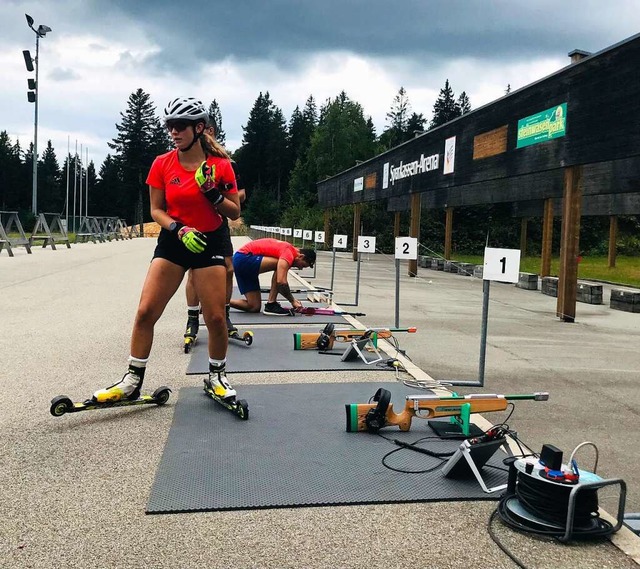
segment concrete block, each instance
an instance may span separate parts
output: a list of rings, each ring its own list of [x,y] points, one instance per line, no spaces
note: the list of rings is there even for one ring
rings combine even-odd
[[[425,268],[430,267],[430,258],[426,256],[419,256],[418,258],[418,262],[419,266]]]
[[[542,278],[542,285],[541,292],[546,295],[557,297],[558,293],[558,277],[547,276]]]
[[[520,271],[518,283],[516,283],[516,287],[521,288],[527,290],[538,290],[538,274],[521,272]]]
[[[466,276],[473,276],[474,272],[475,265],[471,263],[459,263],[458,266],[458,274],[460,274]]]
[[[640,290],[616,288],[618,289],[611,289],[610,304],[610,308],[634,313],[640,313]]]
[[[596,305],[603,304],[603,286],[599,284],[586,283],[578,281],[576,295],[576,299],[577,301]]]
[[[458,263],[455,261],[449,260],[445,260],[444,263],[444,272],[455,273],[459,272],[458,271]]]
[[[475,265],[474,268],[473,272],[473,276],[476,278],[482,278],[483,276],[483,270],[484,266],[482,265]]]
[[[444,259],[433,258],[431,268],[435,270],[440,270],[440,271],[444,270],[444,263],[445,263]]]

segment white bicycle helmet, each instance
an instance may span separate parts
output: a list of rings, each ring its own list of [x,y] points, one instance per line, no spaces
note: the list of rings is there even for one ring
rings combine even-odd
[[[164,110],[164,122],[177,119],[195,121],[202,120],[206,123],[209,117],[207,110],[201,101],[194,98],[180,97],[170,101],[166,106]]]

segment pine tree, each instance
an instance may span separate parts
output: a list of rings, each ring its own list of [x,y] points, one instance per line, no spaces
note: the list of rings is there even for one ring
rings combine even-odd
[[[218,104],[215,98],[210,105],[208,111],[210,119],[213,123],[215,132],[215,136],[217,141],[224,146],[226,142],[226,134],[222,126],[222,118],[221,111]]]
[[[122,183],[119,200],[123,207],[123,217],[142,225],[145,219],[149,220],[149,202],[147,188],[145,184],[146,176],[155,157],[154,150],[154,131],[157,127],[157,119],[154,106],[149,95],[140,88],[129,96],[126,111],[120,113],[122,120],[116,127],[118,134],[108,145],[115,151],[114,158],[120,166]]]
[[[396,146],[406,140],[406,136],[408,129],[408,123],[411,110],[411,106],[405,88],[401,86],[392,103],[391,109],[386,115],[387,126],[380,137],[380,142],[383,146],[385,150]]]
[[[0,210],[5,211],[9,211],[21,210],[20,203],[21,187],[23,183],[22,177],[23,173],[23,164],[21,158],[21,150],[18,142],[13,146],[6,130],[0,133]]]
[[[452,89],[447,78],[444,88],[442,88],[433,108],[433,117],[430,124],[430,128],[434,128],[450,121],[460,116],[461,114],[460,108],[456,100]]]
[[[415,137],[417,131],[424,131],[425,125],[427,121],[424,117],[422,113],[418,114],[414,112],[409,118],[407,124],[407,134],[405,140],[408,140]]]
[[[64,199],[62,196],[60,182],[60,170],[54,150],[52,146],[51,140],[48,140],[46,148],[38,165],[38,210],[42,212],[61,212],[64,207]]]
[[[242,146],[234,155],[242,169],[245,186],[249,191],[251,196],[243,213],[246,223],[260,222],[271,223],[276,221],[279,215],[282,195],[287,186],[291,166],[289,156],[287,129],[283,113],[271,100],[268,92],[261,92],[255,102],[246,125],[243,129],[244,133]]]
[[[118,206],[116,197],[122,184],[121,171],[120,167],[116,159],[108,153],[99,170],[99,176],[96,181],[95,190],[90,195],[90,206],[93,211],[99,212],[100,215],[108,216],[125,217],[124,213]]]
[[[377,151],[375,131],[371,117],[365,118],[361,105],[350,100],[343,90],[334,100],[330,99],[321,107],[319,123],[312,137],[306,159],[297,161],[293,170],[289,187],[289,209],[285,217],[292,223],[301,221],[302,216],[312,215],[305,212],[318,204],[316,182],[324,177],[333,175],[355,165],[356,161],[363,161],[375,155]],[[315,218],[321,215],[316,211]]]
[[[471,111],[471,106],[470,101],[465,91],[463,91],[460,95],[457,101],[457,104],[460,111],[460,115],[463,115]]]

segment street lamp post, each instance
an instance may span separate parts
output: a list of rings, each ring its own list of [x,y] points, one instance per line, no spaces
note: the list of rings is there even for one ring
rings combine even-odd
[[[34,119],[33,169],[32,200],[32,213],[37,216],[37,162],[38,158],[37,147],[38,117],[38,98],[39,84],[38,80],[39,44],[39,39],[45,37],[46,33],[51,32],[51,28],[45,25],[39,25],[37,29],[33,27],[34,22],[33,18],[27,14],[25,15],[28,25],[36,35],[36,52],[35,59],[32,59],[28,50],[23,51],[26,66],[28,71],[33,71],[35,66],[35,79],[28,78],[28,86],[30,90],[27,93],[28,101],[35,104]]]

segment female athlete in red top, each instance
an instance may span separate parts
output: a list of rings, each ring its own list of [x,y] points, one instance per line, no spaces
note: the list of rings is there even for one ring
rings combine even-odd
[[[131,352],[128,371],[118,383],[94,393],[93,399],[100,402],[138,398],[143,381],[145,369],[151,349],[155,324],[179,286],[187,269],[193,269],[193,282],[201,302],[203,315],[209,334],[210,385],[217,395],[227,400],[235,399],[235,392],[227,382],[225,372],[227,337],[225,313],[225,286],[226,272],[224,254],[228,247],[228,232],[224,231],[221,214],[233,220],[239,217],[240,209],[234,174],[226,151],[205,130],[209,113],[198,99],[178,98],[170,102],[164,110],[164,119],[176,149],[156,158],[146,179],[150,189],[151,217],[162,227],[152,261],[144,284],[131,338]]]

